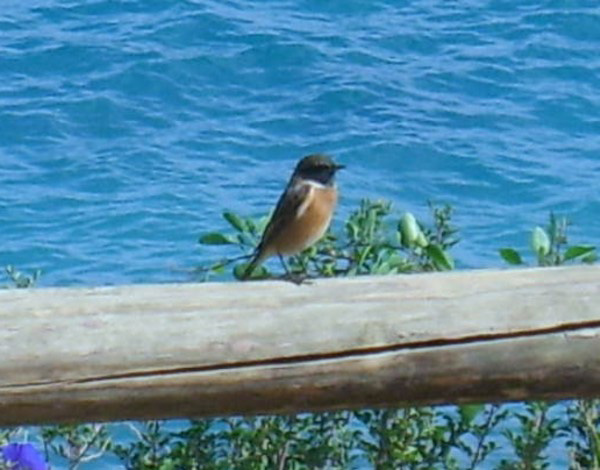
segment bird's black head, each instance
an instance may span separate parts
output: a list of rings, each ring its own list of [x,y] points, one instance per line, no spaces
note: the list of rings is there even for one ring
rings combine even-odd
[[[319,183],[325,185],[332,185],[334,178],[336,172],[344,167],[344,165],[337,164],[328,156],[320,154],[313,154],[302,158],[297,165],[294,172],[294,177],[298,177]]]

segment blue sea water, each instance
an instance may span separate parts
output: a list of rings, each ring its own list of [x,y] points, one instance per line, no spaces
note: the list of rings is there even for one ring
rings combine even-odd
[[[462,240],[453,253],[463,269],[502,266],[496,250],[507,245],[526,249],[531,226],[545,223],[550,210],[571,218],[573,241],[594,244],[600,239],[600,207],[597,182],[600,171],[600,5],[596,0],[464,1],[322,0],[215,1],[3,0],[0,15],[0,264],[44,271],[39,285],[54,286],[186,281],[188,269],[224,255],[222,248],[201,247],[196,242],[200,233],[228,227],[220,215],[225,208],[249,215],[262,215],[272,207],[298,158],[310,152],[327,152],[348,166],[339,179],[341,194],[338,222],[364,198],[391,200],[398,213],[407,209],[425,219],[428,200],[453,204]]]

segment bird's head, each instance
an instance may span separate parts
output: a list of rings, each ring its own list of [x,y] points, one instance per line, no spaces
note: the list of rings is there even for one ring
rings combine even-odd
[[[329,156],[321,154],[313,154],[303,157],[298,163],[294,172],[294,177],[300,178],[326,185],[332,185],[337,171],[344,168],[344,165],[337,164]]]

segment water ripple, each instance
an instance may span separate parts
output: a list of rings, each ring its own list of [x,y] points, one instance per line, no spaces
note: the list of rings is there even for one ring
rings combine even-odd
[[[320,150],[334,154],[349,166],[339,179],[343,190],[340,219],[364,197],[392,199],[398,211],[408,209],[425,216],[427,199],[454,203],[464,239],[455,253],[465,267],[499,265],[495,250],[504,245],[526,246],[526,231],[553,209],[570,215],[577,224],[574,234],[593,244],[600,233],[596,180],[600,166],[600,12],[593,1],[564,3],[546,0],[520,5],[499,0],[487,2],[424,2],[402,5],[386,0],[341,3],[280,0],[248,5],[238,0],[171,2],[50,1],[19,2],[7,1],[0,19],[0,116],[0,237],[2,244],[0,263],[44,268],[43,283],[52,285],[163,281],[186,279],[178,270],[223,255],[218,249],[200,249],[195,243],[200,232],[226,226],[219,215],[225,208],[256,215],[266,212],[278,196],[298,156]]]

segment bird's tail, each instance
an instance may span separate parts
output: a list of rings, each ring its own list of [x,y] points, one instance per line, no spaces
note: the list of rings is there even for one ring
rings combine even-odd
[[[254,253],[250,262],[241,276],[241,280],[247,280],[258,266],[263,262],[266,257],[262,249],[261,251],[260,246]]]

